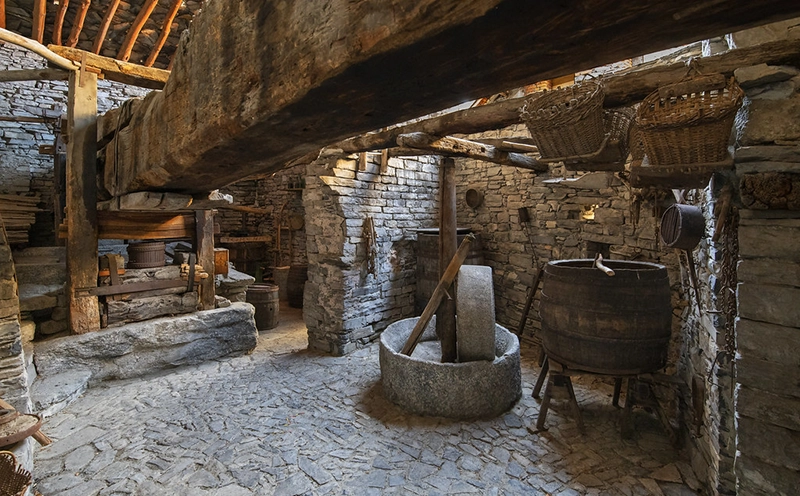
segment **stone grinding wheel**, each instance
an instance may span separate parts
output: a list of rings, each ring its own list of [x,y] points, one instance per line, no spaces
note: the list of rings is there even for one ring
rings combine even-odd
[[[0,447],[5,447],[20,441],[34,434],[41,427],[42,423],[41,419],[37,415],[21,414],[11,421],[0,424]]]
[[[460,268],[457,283],[456,300],[457,322],[457,345],[459,362],[464,362],[480,360],[494,360],[496,351],[495,336],[495,311],[491,268],[487,266],[469,265],[464,265]]]

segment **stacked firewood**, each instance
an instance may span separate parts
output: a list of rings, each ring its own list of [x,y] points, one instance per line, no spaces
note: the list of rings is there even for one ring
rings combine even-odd
[[[31,225],[35,223],[35,213],[43,210],[37,207],[41,200],[39,195],[31,196],[26,196],[11,194],[0,194],[0,217],[4,223],[10,244],[24,244],[28,242],[28,235]]]

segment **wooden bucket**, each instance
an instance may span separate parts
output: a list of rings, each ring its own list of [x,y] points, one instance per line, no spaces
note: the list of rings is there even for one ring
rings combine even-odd
[[[272,329],[278,325],[279,319],[279,305],[278,286],[270,284],[255,284],[247,287],[246,297],[246,301],[255,307],[255,319],[257,330],[262,331]]]
[[[156,241],[133,243],[127,245],[127,250],[129,258],[127,268],[136,269],[159,267],[165,266],[165,243]]]

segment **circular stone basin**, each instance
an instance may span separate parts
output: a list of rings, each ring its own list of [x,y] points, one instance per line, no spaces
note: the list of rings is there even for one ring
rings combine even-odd
[[[521,396],[520,348],[518,338],[500,325],[495,325],[495,359],[457,363],[444,363],[420,357],[425,342],[436,341],[435,318],[427,326],[412,357],[399,353],[419,318],[409,318],[393,323],[384,330],[380,339],[380,363],[384,394],[389,400],[408,411],[419,415],[438,416],[459,419],[487,418],[497,416],[509,410]]]

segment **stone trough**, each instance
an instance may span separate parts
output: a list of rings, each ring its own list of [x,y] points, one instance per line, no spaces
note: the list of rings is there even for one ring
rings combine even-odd
[[[437,342],[434,317],[425,330],[415,352],[410,356],[399,353],[419,318],[409,318],[393,323],[383,331],[380,341],[380,363],[384,394],[389,399],[411,413],[460,419],[488,418],[500,415],[512,407],[521,395],[520,349],[517,337],[499,324],[495,324],[495,360],[479,360],[460,363],[441,363],[438,356],[431,350]]]

